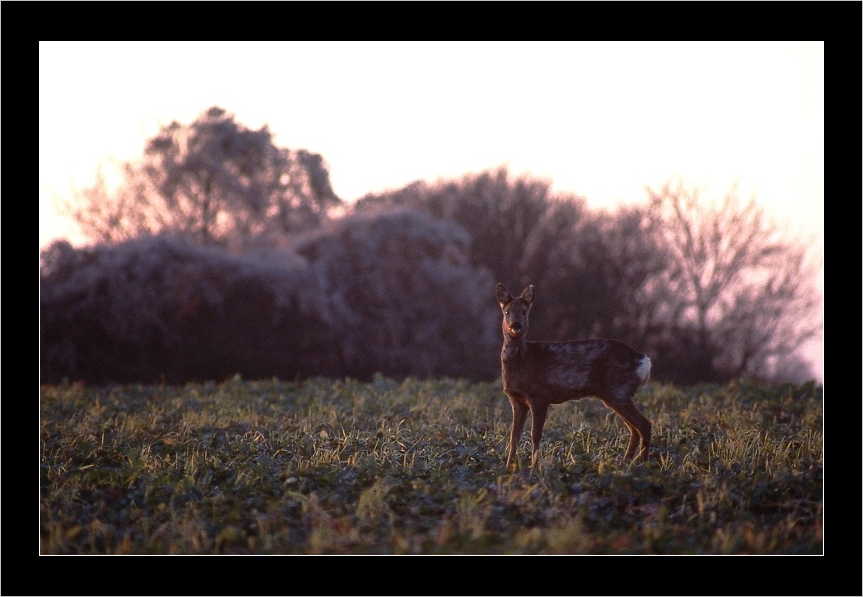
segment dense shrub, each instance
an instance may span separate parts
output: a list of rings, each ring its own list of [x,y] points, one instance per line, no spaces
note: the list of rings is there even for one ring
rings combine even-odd
[[[169,237],[148,237],[116,244],[77,249],[64,242],[55,243],[41,255],[41,381],[55,383],[65,377],[90,383],[221,380],[238,373],[247,378],[324,376],[369,379],[378,371],[390,376],[444,376],[491,380],[499,370],[497,351],[498,334],[492,281],[488,273],[468,264],[469,236],[457,225],[408,210],[349,216],[301,240],[293,250],[238,257]]]
[[[172,384],[199,379],[222,379],[235,373],[248,377],[325,374],[333,367],[328,348],[334,339],[316,300],[314,279],[288,255],[238,258],[166,237],[152,237],[76,250],[66,243],[56,243],[43,253],[41,280],[41,373],[43,382],[55,382],[64,377],[94,383],[164,380]]]
[[[330,302],[328,309],[339,335],[346,373],[365,380],[378,371],[391,376],[442,376],[489,379],[499,374],[498,342],[499,336],[493,280],[487,270],[471,266],[467,257],[470,246],[470,236],[458,225],[406,208],[350,215],[300,241],[295,248],[298,254],[306,258]]]

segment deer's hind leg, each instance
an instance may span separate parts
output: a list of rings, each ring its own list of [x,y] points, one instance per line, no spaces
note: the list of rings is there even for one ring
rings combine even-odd
[[[640,440],[641,434],[635,426],[621,416],[621,417],[630,433],[629,442],[625,454],[624,459],[630,459],[635,452]]]
[[[630,440],[624,458],[629,459],[636,456],[636,448],[640,445],[637,457],[645,461],[648,457],[651,437],[652,424],[639,410],[631,398],[627,398],[623,400],[602,400],[606,405],[618,414],[627,426],[630,432]]]

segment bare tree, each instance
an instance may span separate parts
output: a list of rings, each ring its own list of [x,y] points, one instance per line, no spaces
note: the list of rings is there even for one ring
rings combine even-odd
[[[186,238],[203,245],[222,245],[239,251],[254,245],[274,245],[285,235],[314,228],[326,218],[328,209],[341,203],[330,185],[328,172],[321,156],[304,150],[292,150],[276,147],[267,127],[251,130],[235,122],[234,117],[217,106],[207,110],[189,126],[173,122],[147,142],[142,161],[121,164],[122,185],[114,192],[109,191],[100,172],[94,186],[78,191],[64,206],[64,211],[78,223],[86,235],[97,241],[116,242],[137,236],[165,232]]]
[[[659,192],[648,189],[653,225],[668,255],[667,266],[660,279],[666,300],[660,316],[665,319],[668,331],[688,331],[694,348],[704,359],[701,365],[712,370],[701,376],[724,378],[742,376],[770,379],[779,369],[781,359],[792,358],[802,342],[816,335],[821,325],[814,317],[819,300],[814,288],[814,271],[807,259],[807,248],[790,240],[765,215],[754,199],[742,204],[734,187],[726,193],[720,205],[705,203],[698,189],[686,188],[680,181],[665,184]]]
[[[539,307],[536,333],[551,338],[564,339],[560,334],[574,330],[572,310],[584,304],[578,300],[581,295],[576,285],[578,230],[586,215],[584,200],[578,196],[553,192],[549,181],[525,175],[511,176],[505,167],[476,174],[468,174],[454,180],[443,180],[432,183],[418,181],[396,191],[363,197],[356,204],[357,211],[379,209],[383,206],[407,206],[457,223],[471,235],[469,258],[472,265],[486,267],[496,280],[520,288],[534,283],[548,299]]]
[[[669,255],[663,248],[660,236],[655,229],[656,223],[646,206],[630,206],[619,208],[613,212],[604,210],[591,214],[579,229],[577,245],[578,265],[569,272],[572,296],[579,296],[578,304],[569,308],[577,311],[577,316],[561,317],[560,322],[578,322],[581,327],[574,330],[579,337],[600,337],[621,339],[633,345],[648,347],[666,326],[662,313],[667,302],[667,295],[660,280],[668,269]],[[566,336],[574,336],[568,329]]]
[[[84,236],[98,243],[115,244],[139,236],[153,234],[162,227],[162,219],[158,205],[152,200],[156,197],[149,189],[145,179],[137,174],[131,164],[125,163],[117,165],[124,181],[122,185],[113,191],[108,187],[101,166],[97,171],[95,180],[92,186],[81,189],[73,189],[71,200],[61,201],[57,206],[59,212],[73,219],[79,226]]]

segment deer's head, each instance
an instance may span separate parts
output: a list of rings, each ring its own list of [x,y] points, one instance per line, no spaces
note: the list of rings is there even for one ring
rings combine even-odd
[[[524,289],[519,297],[514,297],[504,285],[499,283],[496,288],[496,293],[503,315],[502,329],[505,335],[515,339],[521,338],[528,332],[528,317],[535,293],[535,287],[531,285]]]

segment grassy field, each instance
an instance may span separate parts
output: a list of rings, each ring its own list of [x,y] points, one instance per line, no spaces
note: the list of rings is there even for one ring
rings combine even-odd
[[[646,463],[622,463],[629,432],[597,399],[550,407],[537,468],[509,474],[503,466],[511,412],[500,385],[444,380],[396,382],[379,376],[371,383],[314,379],[300,383],[235,381],[179,387],[127,386],[98,389],[74,385],[42,386],[40,426],[40,549],[42,554],[120,553],[389,554],[822,554],[823,483],[822,388],[814,385],[768,387],[741,382],[683,389],[654,383],[642,388],[636,400],[653,424],[653,459]],[[529,435],[525,432],[518,452],[523,466],[529,463]]]

